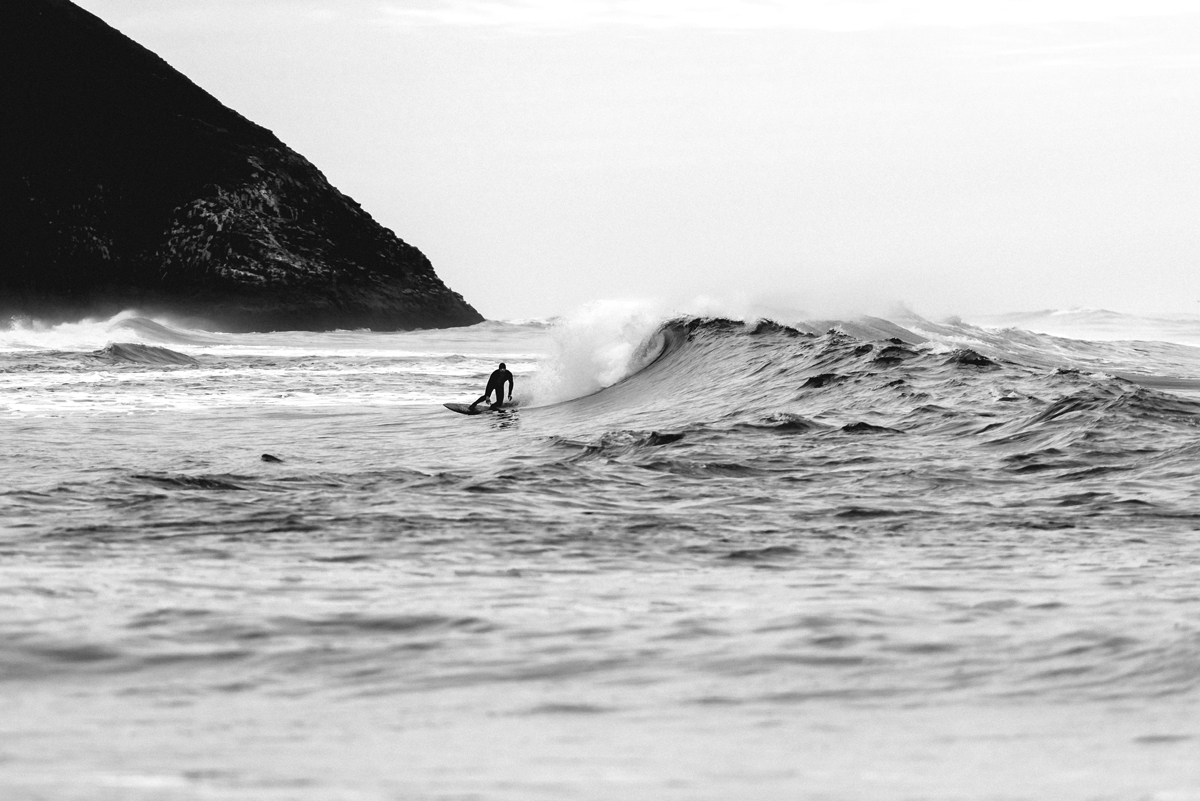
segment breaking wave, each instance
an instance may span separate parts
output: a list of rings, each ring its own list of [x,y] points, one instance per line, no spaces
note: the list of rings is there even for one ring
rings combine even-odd
[[[572,440],[589,454],[624,455],[655,450],[655,464],[665,436],[689,440],[763,435],[921,438],[923,451],[942,441],[983,449],[1007,473],[1054,471],[1066,475],[1160,466],[1193,445],[1200,425],[1200,349],[1166,343],[1100,343],[1064,339],[1017,330],[989,330],[957,322],[906,327],[878,319],[835,324],[820,333],[816,326],[687,317],[664,322],[633,347],[622,332],[618,348],[601,352],[624,354],[625,361],[607,372],[614,382],[578,398],[527,412],[565,426],[572,419],[591,433]],[[591,386],[581,381],[575,388],[591,389],[600,379],[593,372]],[[589,359],[574,355],[567,364],[587,364]],[[755,457],[735,460],[746,470]]]
[[[131,311],[125,311],[107,319],[87,319],[77,322],[48,324],[26,317],[11,317],[6,327],[0,327],[0,351],[48,350],[53,351],[89,351],[104,347],[117,339],[140,344],[165,345],[204,345],[224,341],[222,335],[185,328],[164,319],[155,319],[141,316]]]

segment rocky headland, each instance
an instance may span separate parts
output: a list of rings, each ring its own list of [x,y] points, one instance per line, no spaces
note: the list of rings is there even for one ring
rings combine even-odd
[[[4,0],[0,5],[0,312],[63,321],[133,309],[147,314],[168,313],[227,331],[354,328],[390,330],[467,325],[483,320],[479,313],[438,278],[428,258],[371,218],[357,203],[331,186],[318,169],[266,130],[229,109],[148,50],[67,0]]]

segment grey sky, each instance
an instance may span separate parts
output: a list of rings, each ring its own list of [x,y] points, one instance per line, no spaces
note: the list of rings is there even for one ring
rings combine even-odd
[[[814,1],[642,0],[637,2],[280,0],[83,0],[79,3],[156,52],[231,107],[274,131],[383,223],[428,254],[442,277],[490,318],[546,316],[601,298],[646,298],[685,305],[698,297],[817,313],[877,312],[898,301],[927,314],[998,312],[1047,307],[1095,306],[1133,312],[1200,312],[1200,4],[1167,0]]]

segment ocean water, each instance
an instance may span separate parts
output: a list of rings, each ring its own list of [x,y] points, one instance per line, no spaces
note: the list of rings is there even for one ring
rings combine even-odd
[[[1200,319],[1143,320],[1096,313],[1030,315],[981,325],[908,319],[772,323],[598,310],[556,323],[495,323],[442,332],[220,335],[133,316],[49,328],[18,320],[0,334],[0,798],[363,801],[367,799],[1200,799]],[[499,360],[515,372],[518,409],[466,418],[440,404],[474,399]]]

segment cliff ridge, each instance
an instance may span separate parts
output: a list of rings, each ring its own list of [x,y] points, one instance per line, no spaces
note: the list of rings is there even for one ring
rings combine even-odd
[[[440,281],[427,257],[371,218],[358,204],[331,185],[316,167],[268,131],[229,109],[155,55],[67,0],[5,0],[0,10],[0,314],[27,314],[54,321],[109,314],[125,309],[190,317],[229,331],[353,328],[388,330],[469,325],[483,320],[477,311]]]

